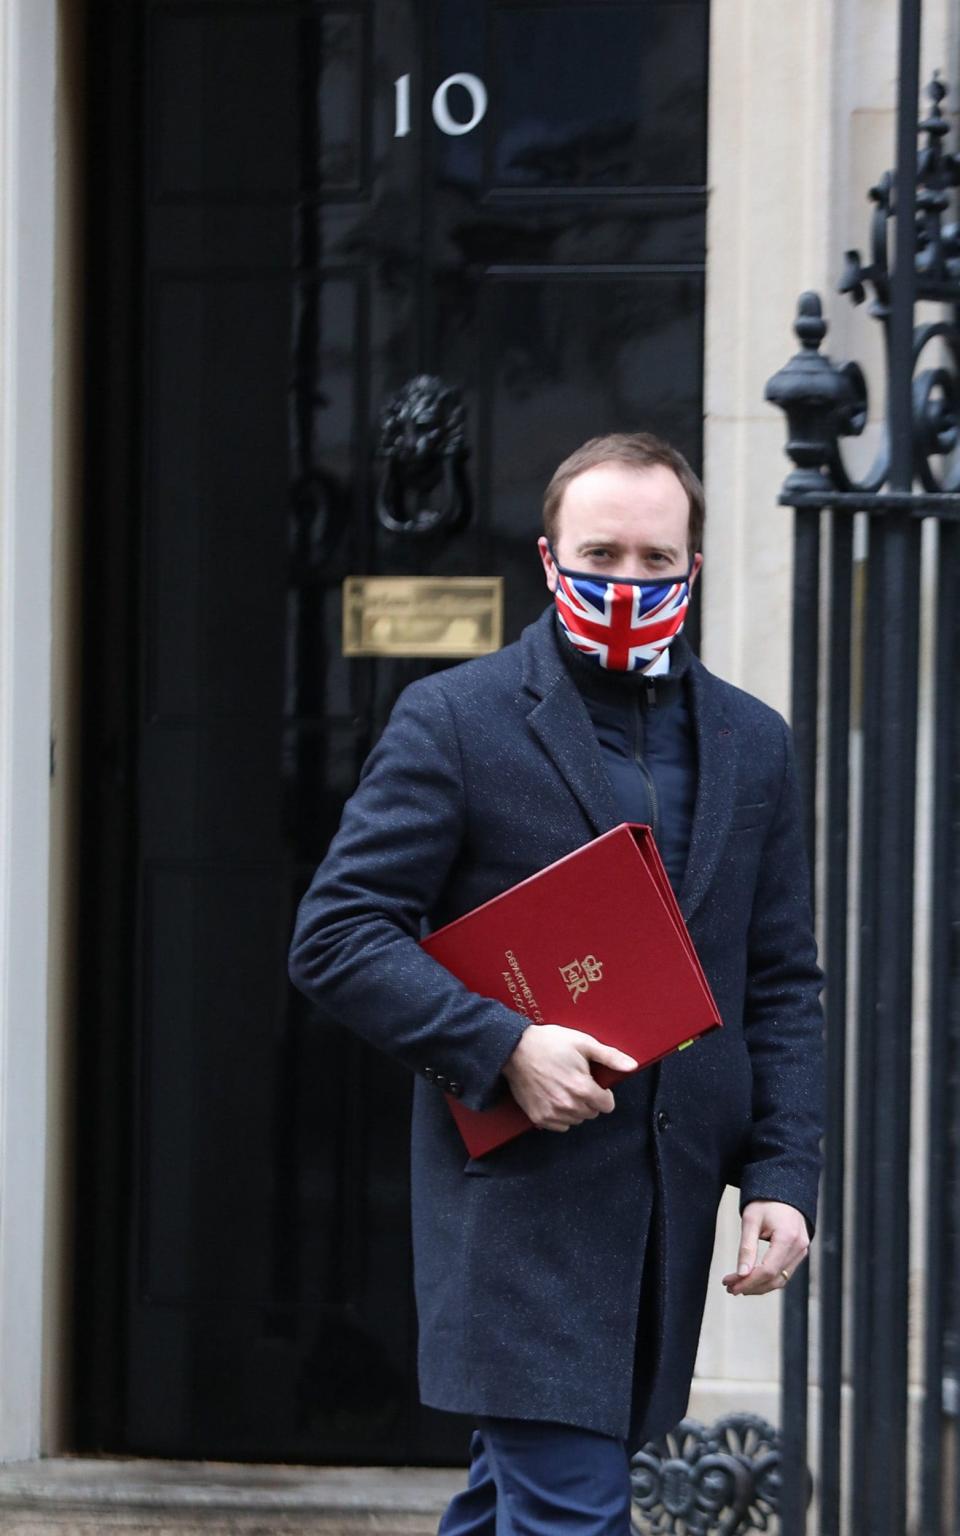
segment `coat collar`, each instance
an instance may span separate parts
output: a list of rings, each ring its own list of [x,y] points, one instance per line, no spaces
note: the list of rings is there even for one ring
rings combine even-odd
[[[521,636],[522,683],[532,701],[528,716],[529,725],[571,788],[598,835],[618,824],[621,818],[585,703],[561,655],[552,604]],[[693,655],[686,669],[697,750],[697,788],[688,857],[680,894],[681,912],[688,923],[707,893],[728,834],[734,803],[737,737],[724,706],[725,689]]]

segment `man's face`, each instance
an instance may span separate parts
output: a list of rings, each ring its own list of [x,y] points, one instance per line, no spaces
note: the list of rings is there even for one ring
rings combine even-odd
[[[652,580],[685,574],[690,564],[688,545],[689,504],[685,490],[671,468],[659,465],[644,469],[610,462],[590,469],[575,477],[566,488],[559,511],[554,551],[562,567],[610,578]],[[556,589],[558,574],[545,537],[539,538],[538,547],[550,592]],[[703,561],[699,552],[694,558],[690,581],[692,587]]]

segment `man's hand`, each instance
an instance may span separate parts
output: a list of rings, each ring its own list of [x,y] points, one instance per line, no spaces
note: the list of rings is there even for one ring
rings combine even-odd
[[[528,1026],[503,1068],[513,1096],[537,1129],[564,1132],[574,1125],[612,1111],[616,1105],[612,1092],[595,1083],[589,1065],[594,1062],[622,1072],[633,1072],[638,1064],[634,1059],[582,1032],[561,1026],[544,1024]]]
[[[742,1212],[741,1235],[737,1271],[723,1277],[723,1283],[730,1295],[757,1295],[784,1288],[798,1267],[806,1258],[809,1248],[809,1241],[805,1219],[801,1212],[788,1204],[770,1201],[754,1201],[747,1204]],[[767,1239],[770,1245],[761,1262],[757,1262],[758,1242]]]

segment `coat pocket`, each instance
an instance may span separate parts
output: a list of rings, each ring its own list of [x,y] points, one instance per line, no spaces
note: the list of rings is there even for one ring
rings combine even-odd
[[[766,800],[756,802],[738,804],[734,806],[730,827],[732,832],[745,832],[760,828],[765,828],[769,819],[769,804]]]

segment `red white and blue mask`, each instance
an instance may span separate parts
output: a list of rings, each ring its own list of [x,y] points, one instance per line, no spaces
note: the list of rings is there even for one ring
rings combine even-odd
[[[554,596],[557,615],[567,638],[576,649],[608,670],[649,672],[682,629],[689,604],[691,567],[685,575],[654,579],[614,579],[560,567],[554,556],[558,579]]]

